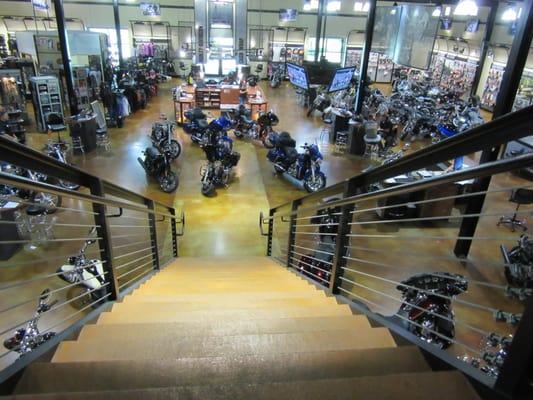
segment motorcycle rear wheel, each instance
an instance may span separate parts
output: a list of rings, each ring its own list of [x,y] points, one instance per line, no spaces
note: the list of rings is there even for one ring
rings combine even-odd
[[[165,175],[158,177],[159,184],[162,190],[166,193],[170,193],[174,191],[178,186],[178,178],[175,172],[171,171],[166,175]]]
[[[203,182],[202,185],[201,191],[202,195],[207,196],[205,197],[210,197],[214,196],[215,192],[215,187],[213,183],[209,182]]]

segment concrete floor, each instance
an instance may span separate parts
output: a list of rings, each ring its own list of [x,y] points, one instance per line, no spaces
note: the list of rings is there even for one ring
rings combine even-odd
[[[266,151],[259,142],[235,140],[234,148],[242,155],[233,180],[227,189],[219,189],[215,198],[201,196],[199,171],[206,158],[202,152],[179,127],[175,130],[183,146],[183,153],[175,163],[175,169],[179,171],[180,185],[174,193],[166,194],[160,191],[156,182],[146,176],[136,159],[150,142],[148,138],[152,123],[164,112],[172,119],[174,111],[170,91],[175,82],[162,84],[158,96],[150,101],[147,108],[128,117],[123,129],[110,129],[111,152],[99,151],[72,159],[77,165],[91,173],[136,192],[175,206],[185,212],[187,223],[185,236],[180,239],[180,256],[260,256],[265,254],[266,239],[258,234],[259,212],[302,196],[305,192],[274,173],[272,165],[266,159]],[[355,232],[367,234],[402,234],[421,237],[410,241],[362,238],[350,244],[375,250],[373,254],[351,251],[351,256],[394,265],[395,269],[350,262],[349,264],[368,274],[378,274],[392,280],[404,279],[416,272],[432,267],[436,270],[462,273],[471,279],[495,284],[502,288],[505,284],[498,245],[503,242],[509,247],[514,246],[520,232],[513,233],[503,227],[496,228],[497,215],[511,212],[514,205],[509,204],[506,188],[527,184],[514,175],[503,174],[492,181],[491,190],[503,190],[488,196],[485,208],[491,215],[481,219],[478,235],[487,236],[494,239],[476,241],[472,250],[472,263],[465,266],[453,260],[438,262],[422,261],[438,254],[449,258],[458,229],[458,219],[450,223],[416,225],[396,223],[385,226],[357,226]],[[12,284],[37,276],[54,273],[66,255],[75,253],[83,241],[45,244],[34,250],[25,249],[8,261],[0,262],[0,281],[2,285]],[[292,89],[286,84],[278,89],[263,88],[272,108],[281,117],[277,129],[289,131],[299,144],[318,140],[322,126],[319,118],[306,118],[304,109],[297,105]],[[355,156],[333,154],[331,145],[319,143],[325,158],[323,166],[329,185],[342,181],[358,173],[369,165],[369,161]],[[471,284],[469,294],[461,295],[461,299],[508,311],[519,312],[523,306],[520,302],[507,299],[502,291],[487,286]],[[23,291],[19,286],[0,293],[1,310],[36,296],[45,285],[53,290],[60,289],[64,283],[56,278],[26,286]],[[494,323],[488,310],[480,312],[465,305],[454,304],[459,319],[487,330],[505,334],[512,333],[513,328],[503,323]],[[392,315],[400,304],[393,299],[347,284],[346,288],[374,301],[378,300],[383,307],[374,310]],[[33,301],[4,313],[0,329],[20,322],[20,315],[31,315],[34,308]],[[393,285],[370,278],[347,274],[350,278],[397,298],[401,297]],[[59,222],[92,224],[92,215],[62,211],[55,214]],[[44,327],[55,325],[61,319],[65,319],[78,309],[74,302],[42,321]],[[458,337],[469,345],[478,347],[483,337],[458,324]],[[55,227],[54,233],[57,238],[86,236],[86,228]],[[164,237],[160,237],[168,260],[170,253],[169,227],[162,223],[158,227]],[[28,133],[29,145],[40,150],[48,137],[38,133]],[[83,210],[89,205],[65,198],[63,206]],[[59,301],[71,300],[79,294],[73,290],[57,296]],[[314,237],[298,238],[298,244],[312,248]],[[286,231],[276,226],[280,246],[286,243]],[[122,220],[134,225],[135,213],[125,214]],[[0,367],[13,360],[15,355],[0,357]],[[424,236],[446,236],[445,240],[424,241]],[[127,246],[130,239],[120,239],[113,244]],[[400,251],[407,251],[419,256],[401,256]],[[117,227],[113,234],[122,235],[125,230]],[[97,257],[97,249],[91,249],[88,255]],[[140,247],[115,252],[120,255]],[[458,347],[457,354],[464,354],[464,349]],[[329,197],[337,193],[326,192]],[[134,261],[135,257],[123,259]]]

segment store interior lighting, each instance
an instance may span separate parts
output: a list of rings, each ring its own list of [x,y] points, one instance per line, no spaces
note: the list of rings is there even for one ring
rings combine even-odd
[[[394,2],[393,5],[393,7],[390,12],[391,15],[395,15],[396,14],[398,5],[397,2]]]
[[[341,6],[341,1],[337,0],[329,0],[327,4],[327,11],[330,12],[336,12],[340,10]]]
[[[461,0],[457,5],[454,10],[454,15],[461,16],[477,16],[479,10],[477,5],[475,1],[473,0]]]
[[[504,21],[511,22],[516,20],[520,17],[522,9],[520,8],[517,9],[514,5],[510,5],[510,6],[506,8],[501,17],[502,21]]]
[[[317,0],[305,0],[304,3],[303,10],[305,11],[309,11],[318,9],[319,3],[319,1]]]
[[[370,7],[370,3],[368,2],[364,2],[364,3],[360,1],[356,1],[354,5],[354,11],[359,12],[368,12]]]
[[[433,10],[432,15],[434,17],[440,17],[442,12],[442,6],[438,6]]]

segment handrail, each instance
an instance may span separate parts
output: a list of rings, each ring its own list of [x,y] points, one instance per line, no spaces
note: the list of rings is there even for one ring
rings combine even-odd
[[[452,159],[461,155],[465,155],[509,142],[529,135],[533,133],[533,106],[529,106],[518,111],[502,116],[482,125],[478,126],[407,155],[388,164],[372,168],[344,181],[334,184],[314,193],[306,195],[296,199],[298,201],[303,201],[309,198],[319,196],[326,191],[338,188],[340,191],[348,182],[356,181],[359,186],[364,186],[385,179]],[[286,206],[290,206],[291,201],[275,206],[274,210]]]
[[[66,164],[41,152],[21,144],[15,142],[0,135],[0,160],[12,164],[31,170],[37,171],[46,174],[86,187],[90,186],[95,177],[87,172],[75,166]],[[105,189],[106,194],[119,197],[130,199],[135,202],[144,204],[146,197],[110,182],[98,178],[102,183]],[[155,201],[156,204],[171,209],[173,205],[165,204],[159,201]]]

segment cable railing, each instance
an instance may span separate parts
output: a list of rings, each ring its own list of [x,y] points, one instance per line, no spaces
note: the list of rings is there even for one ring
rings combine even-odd
[[[72,166],[68,166],[26,147],[0,137],[0,339],[3,345],[0,349],[0,381],[4,380],[53,347],[63,338],[127,293],[131,289],[178,256],[178,237],[183,235],[185,217],[172,206],[155,201],[102,180]],[[56,184],[60,179],[77,185],[75,190],[67,189]]]
[[[421,150],[389,164],[369,169],[348,180],[270,210],[269,215],[260,215],[261,233],[267,237],[267,254],[284,266],[294,271],[383,325],[490,388],[509,397],[531,392],[533,379],[533,239],[522,227],[533,213],[533,207],[525,201],[516,209],[518,200],[508,201],[520,191],[527,192],[533,189],[533,184],[519,177],[518,171],[533,167],[533,152],[478,165],[468,158],[470,166],[454,172],[444,171],[442,163],[533,134],[532,106]],[[479,183],[488,178],[492,179],[488,189]],[[481,199],[481,210],[471,205]],[[462,250],[468,242],[466,255]]]

